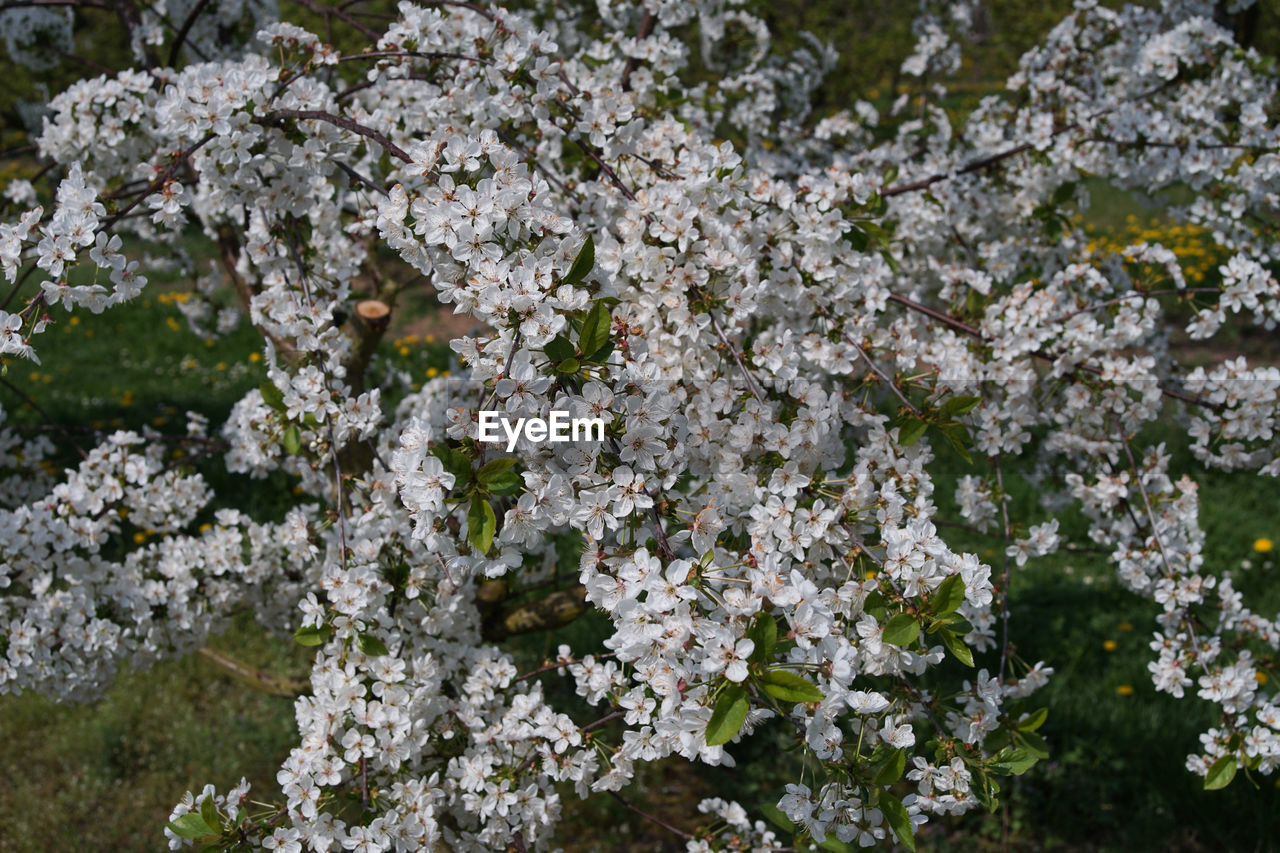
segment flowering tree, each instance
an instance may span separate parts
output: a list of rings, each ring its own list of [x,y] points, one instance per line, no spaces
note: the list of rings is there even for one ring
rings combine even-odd
[[[114,12],[135,65],[74,84],[50,101],[36,142],[49,192],[24,179],[9,184],[0,231],[0,353],[38,362],[44,330],[70,313],[114,309],[146,290],[147,258],[200,239],[220,262],[183,307],[192,324],[212,335],[247,320],[261,335],[269,379],[238,402],[222,426],[191,418],[189,436],[233,473],[292,476],[302,497],[282,518],[264,523],[224,507],[187,458],[147,431],[103,434],[94,447],[0,431],[9,472],[0,523],[0,689],[91,699],[119,668],[191,652],[241,609],[315,650],[310,683],[295,704],[300,739],[281,769],[275,809],[249,805],[247,786],[186,796],[164,830],[171,846],[292,850],[549,849],[563,796],[622,795],[637,764],[670,756],[731,766],[736,745],[769,722],[802,748],[810,773],[781,783],[768,823],[721,799],[701,804],[714,822],[688,841],[690,850],[905,844],[928,818],[995,804],[1000,780],[1046,757],[1035,693],[1053,670],[1013,655],[1007,594],[1013,569],[1062,547],[1057,521],[1032,526],[1012,514],[1005,483],[1015,470],[1036,477],[1052,507],[1077,506],[1126,587],[1160,604],[1149,667],[1157,689],[1217,704],[1222,714],[1186,767],[1219,788],[1241,768],[1269,774],[1280,759],[1280,709],[1254,676],[1280,645],[1280,624],[1257,614],[1203,560],[1195,481],[1170,477],[1168,449],[1143,443],[1144,424],[1173,421],[1203,467],[1277,476],[1280,371],[1235,358],[1188,370],[1169,351],[1171,335],[1210,340],[1238,314],[1271,330],[1280,316],[1274,212],[1280,187],[1275,62],[1237,45],[1227,19],[1251,4],[1176,0],[1114,11],[1083,0],[960,125],[939,104],[974,12],[968,3],[925,3],[902,72],[920,84],[884,114],[868,103],[820,116],[807,106],[834,56],[826,45],[780,53],[760,19],[735,2],[599,3],[591,10],[538,1],[519,11],[453,0],[404,1],[385,23],[343,5],[305,4],[324,25],[352,31],[363,47],[343,52],[262,3],[5,0],[0,6],[8,50],[37,64],[69,37],[77,14]],[[1196,192],[1176,213],[1210,231],[1229,260],[1201,286],[1188,286],[1176,255],[1154,242],[1099,252],[1069,214],[1088,205],[1085,176],[1144,191],[1185,184]],[[399,297],[427,287],[481,330],[451,342],[466,378],[437,378],[390,407],[369,365]],[[966,524],[1005,540],[997,566],[951,549],[937,528],[930,466],[941,443],[972,461],[955,495]],[[553,411],[606,420],[602,442],[479,442],[480,411],[546,419]],[[514,634],[564,624],[593,608],[613,625],[602,648],[571,648],[523,673],[504,646]],[[567,676],[596,715],[578,719],[548,701],[542,682]],[[64,448],[81,458],[55,476],[40,465]],[[565,582],[554,568],[569,549],[579,573]],[[157,531],[144,545],[126,536],[130,524]]]

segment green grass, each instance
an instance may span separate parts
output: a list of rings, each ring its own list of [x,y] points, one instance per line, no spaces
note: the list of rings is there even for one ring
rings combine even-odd
[[[63,705],[33,694],[0,698],[0,772],[6,780],[0,802],[0,851],[154,851],[166,848],[161,831],[168,814],[187,789],[197,792],[208,782],[224,791],[246,776],[260,798],[276,789],[275,774],[296,739],[291,700],[245,687],[199,656],[161,663],[147,671],[122,675],[99,701],[84,705]],[[209,644],[276,675],[302,676],[310,668],[300,647],[287,645],[247,619],[240,619],[233,630]]]

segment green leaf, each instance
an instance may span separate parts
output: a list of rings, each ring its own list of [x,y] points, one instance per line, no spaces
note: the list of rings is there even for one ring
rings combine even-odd
[[[468,513],[468,541],[476,551],[482,554],[487,554],[491,546],[496,528],[496,517],[493,509],[488,500],[477,494],[472,500]]]
[[[793,822],[773,803],[765,803],[760,806],[760,810],[767,820],[787,832],[794,833],[796,828]]]
[[[886,786],[895,782],[900,778],[905,770],[906,758],[906,752],[902,749],[895,749],[888,759],[878,767],[873,778],[873,784],[879,786]]]
[[[556,335],[544,348],[544,352],[553,362],[557,362],[573,357],[575,353],[575,349],[571,341],[562,335]]]
[[[615,348],[615,340],[610,336],[603,345],[595,351],[588,354],[584,354],[583,359],[588,362],[599,364],[605,363]]]
[[[585,355],[596,353],[608,342],[611,336],[612,317],[609,308],[601,302],[596,301],[586,316],[579,337],[578,351]]]
[[[1051,198],[1050,204],[1054,206],[1060,206],[1068,202],[1074,197],[1079,182],[1072,181],[1061,185],[1056,189]]]
[[[907,613],[900,613],[889,619],[884,629],[882,641],[895,645],[904,647],[915,641],[920,631],[920,626],[915,617]]]
[[[210,828],[217,834],[221,832],[222,823],[217,813],[216,806],[214,802],[214,798],[211,796],[205,798],[202,802],[200,808],[200,815],[206,825]]]
[[[301,439],[299,430],[296,424],[290,424],[285,431],[282,440],[283,449],[290,455],[295,455],[300,452],[301,446]]]
[[[566,284],[576,284],[583,280],[593,270],[595,262],[595,253],[593,236],[589,235],[579,252],[568,274],[562,281]]]
[[[999,752],[988,766],[992,770],[999,773],[1015,775],[1020,775],[1032,767],[1039,760],[1030,751],[1019,748],[1005,748]]]
[[[498,475],[508,472],[518,461],[513,457],[493,459],[480,468],[476,475],[476,481],[482,485],[490,484]]]
[[[577,373],[580,368],[580,362],[575,358],[567,358],[557,364],[556,368],[557,372],[564,374],[572,374]]]
[[[328,638],[331,631],[331,627],[327,625],[321,625],[319,626],[305,626],[298,629],[293,636],[295,641],[301,645],[308,647],[317,646],[323,644]]]
[[[987,808],[990,813],[994,813],[1000,805],[998,796],[1002,788],[996,778],[989,774],[978,770],[973,774],[980,784],[974,788],[971,782],[971,788],[979,801]]]
[[[440,459],[446,471],[455,476],[455,488],[463,486],[471,480],[472,473],[470,458],[462,451],[444,444],[437,444],[431,448],[431,453]]]
[[[821,702],[826,695],[817,687],[796,673],[781,669],[774,669],[766,672],[758,679],[766,692],[784,702],[797,703]]]
[[[725,689],[716,703],[706,730],[706,742],[708,746],[713,746],[725,744],[738,734],[751,706],[746,691],[742,686],[734,684]]]
[[[1204,783],[1204,790],[1216,790],[1224,788],[1232,781],[1237,771],[1237,761],[1234,754],[1227,754],[1216,760],[1209,770]]]
[[[939,634],[946,649],[959,661],[967,667],[975,666],[972,652],[962,640],[950,629],[942,630]]]
[[[1048,714],[1048,707],[1043,707],[1032,712],[1017,723],[1017,728],[1022,731],[1033,731],[1039,728],[1046,721]]]
[[[870,238],[867,232],[855,225],[851,224],[845,234],[845,236],[853,249],[858,252],[862,252],[866,250],[870,242]]]
[[[915,843],[911,821],[907,810],[898,799],[886,793],[882,793],[879,802],[879,806],[888,824],[900,842],[910,850],[915,851]]]
[[[969,448],[971,444],[968,431],[963,424],[954,423],[942,429],[943,433],[960,456],[964,459],[967,464],[972,464],[972,458]]]
[[[265,404],[274,409],[282,412],[286,410],[283,393],[272,381],[266,380],[260,384],[259,390]]]
[[[1015,737],[1018,743],[1029,752],[1037,758],[1043,760],[1049,758],[1050,754],[1047,742],[1040,736],[1032,732],[1018,732]]]
[[[977,406],[982,401],[982,397],[975,395],[958,395],[950,398],[943,404],[940,410],[944,415],[950,416],[967,413]]]
[[[917,443],[924,434],[927,428],[927,423],[922,420],[911,418],[899,426],[898,441],[899,445],[903,447],[910,447]]]
[[[748,660],[758,662],[771,658],[777,640],[777,623],[772,615],[765,613],[761,613],[746,633],[746,637],[752,640],[754,644],[754,649]]]
[[[496,495],[504,495],[513,494],[519,491],[523,485],[523,480],[516,472],[508,471],[500,474],[492,479],[488,486],[489,491]]]
[[[357,645],[360,651],[371,657],[377,657],[389,655],[389,651],[383,641],[374,635],[362,632],[357,635]]]
[[[215,830],[207,824],[203,817],[199,813],[191,812],[180,816],[168,824],[168,828],[176,835],[182,838],[195,839],[217,834]]]
[[[934,591],[930,604],[935,614],[941,615],[950,613],[956,610],[965,599],[965,589],[961,575],[957,573],[949,576]]]

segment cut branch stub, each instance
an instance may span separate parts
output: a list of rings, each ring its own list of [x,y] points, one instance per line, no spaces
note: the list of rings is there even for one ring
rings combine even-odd
[[[389,322],[391,310],[390,306],[380,300],[374,299],[359,301],[355,309],[358,316],[362,318],[369,327],[376,331],[381,331],[386,328]]]

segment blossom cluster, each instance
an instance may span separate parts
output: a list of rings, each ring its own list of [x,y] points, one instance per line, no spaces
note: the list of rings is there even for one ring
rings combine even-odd
[[[1239,766],[1269,773],[1280,759],[1280,710],[1255,679],[1258,656],[1280,652],[1280,623],[1254,613],[1204,559],[1195,481],[1172,474],[1168,448],[1144,446],[1143,426],[1175,418],[1204,467],[1277,475],[1280,371],[1239,358],[1190,370],[1170,354],[1171,333],[1209,339],[1243,319],[1272,329],[1280,311],[1268,210],[1280,185],[1275,72],[1193,0],[1111,9],[1084,0],[961,125],[928,85],[882,112],[869,104],[818,117],[808,107],[831,54],[820,44],[783,54],[742,4],[654,2],[571,13],[545,2],[519,12],[462,3],[400,3],[396,18],[348,55],[296,25],[263,22],[250,43],[213,49],[217,25],[270,17],[268,5],[211,4],[209,26],[173,33],[151,13],[129,32],[140,66],[77,84],[52,99],[37,145],[58,168],[47,211],[24,194],[0,229],[0,271],[26,302],[0,314],[0,354],[37,360],[50,312],[104,311],[132,300],[147,286],[133,247],[207,240],[221,265],[183,308],[205,333],[248,321],[261,333],[268,380],[236,403],[214,443],[227,470],[254,478],[284,471],[303,499],[279,521],[218,507],[200,472],[168,461],[154,435],[116,431],[55,478],[44,468],[55,444],[0,431],[0,465],[41,470],[0,512],[0,689],[90,698],[119,668],[191,651],[242,608],[315,650],[308,691],[294,703],[300,739],[279,772],[278,808],[257,812],[245,787],[184,798],[164,831],[173,850],[213,837],[275,850],[551,849],[563,797],[623,792],[641,763],[672,757],[732,767],[739,744],[766,726],[786,733],[817,773],[779,781],[772,828],[725,800],[703,801],[708,827],[687,839],[690,850],[907,842],[928,819],[994,805],[1000,776],[1023,773],[1046,754],[1034,695],[1054,670],[1012,652],[1008,593],[1018,571],[1066,544],[1059,522],[1012,517],[1006,480],[1020,470],[1040,483],[1048,509],[1078,508],[1126,587],[1154,602],[1152,680],[1175,697],[1191,688],[1223,713],[1187,766],[1216,784]],[[1071,214],[1088,203],[1085,175],[1144,190],[1185,183],[1199,194],[1174,214],[1213,234],[1224,261],[1210,293],[1191,294],[1178,252],[1151,240],[1102,253]],[[369,372],[388,308],[415,286],[476,323],[451,343],[460,368],[397,400]],[[552,410],[605,420],[604,442],[518,443],[511,454],[477,441],[480,410],[546,419]],[[944,75],[956,67],[971,4],[927,4],[906,75]],[[599,648],[562,648],[543,667],[521,674],[507,639],[570,622],[590,608],[610,626]],[[973,463],[954,496],[962,520],[940,517],[930,469],[945,446]],[[947,545],[944,520],[992,533],[1005,543],[996,566]],[[566,677],[595,720],[554,704],[543,681]],[[214,309],[218,287],[234,290],[242,312]],[[704,57],[697,79],[686,37],[693,29]],[[1190,320],[1173,309],[1194,294]],[[131,528],[155,532],[132,548]]]

